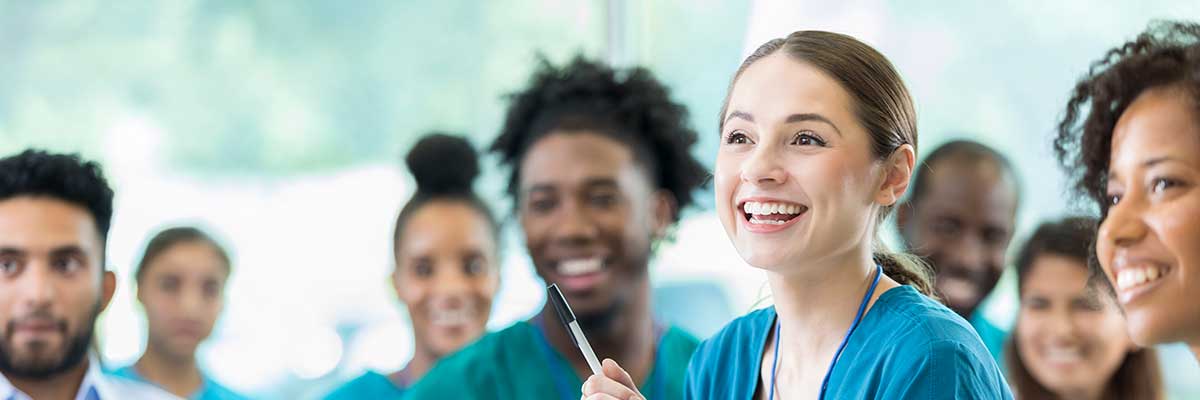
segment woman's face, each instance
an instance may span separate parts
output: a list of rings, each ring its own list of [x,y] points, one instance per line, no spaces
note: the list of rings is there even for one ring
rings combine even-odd
[[[137,296],[146,313],[148,325],[148,339],[155,348],[168,352],[171,357],[188,358],[193,356],[198,345],[209,336],[224,305],[224,288],[230,268],[211,244],[201,241],[187,241],[172,245],[145,264],[142,279],[138,286]]]
[[[435,201],[421,207],[406,221],[397,255],[397,267],[393,275],[393,283],[399,297],[407,306],[412,323],[417,346],[430,351],[438,358],[455,351],[484,334],[499,281],[496,256],[497,246],[490,223],[485,216],[463,201]]]
[[[1099,230],[1097,249],[1099,260],[1125,311],[1132,340],[1141,345],[1183,341],[1196,345],[1200,340],[1200,303],[1194,299],[1200,288],[1200,223],[1200,132],[1200,115],[1188,94],[1171,87],[1147,90],[1135,100],[1121,116],[1114,128],[1107,183],[1109,211]]]
[[[755,267],[774,269],[803,262],[820,262],[823,258],[844,256],[864,243],[870,242],[883,169],[871,156],[869,135],[854,115],[852,98],[837,82],[815,67],[780,53],[759,60],[746,69],[733,86],[724,120],[714,174],[716,201],[720,220],[741,257]]]
[[[1087,286],[1088,272],[1083,260],[1052,254],[1045,254],[1035,258],[1023,282],[1018,319],[1014,333],[1019,355],[1029,373],[1043,386],[1061,397],[1068,398],[1104,388],[1132,348],[1124,319],[1116,305],[1109,297],[1090,294]]]

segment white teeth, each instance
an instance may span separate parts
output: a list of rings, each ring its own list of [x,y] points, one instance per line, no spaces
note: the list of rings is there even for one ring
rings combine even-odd
[[[470,323],[474,317],[474,311],[469,308],[461,308],[463,309],[441,310],[432,310],[430,313],[430,322],[435,325],[440,326],[445,326],[460,325]]]
[[[775,225],[781,225],[786,223],[788,221],[776,220],[766,220],[760,219],[753,217],[748,221],[752,224]]]
[[[565,276],[576,276],[594,272],[601,270],[603,266],[603,260],[598,257],[587,259],[578,259],[566,260],[559,263],[558,268],[558,272]]]
[[[1165,272],[1157,266],[1140,266],[1136,267],[1122,269],[1118,274],[1116,284],[1119,290],[1124,290],[1128,289],[1155,281],[1163,277]]]
[[[764,215],[779,214],[799,214],[804,208],[800,205],[777,203],[747,202],[743,206],[743,211],[748,214]]]
[[[1053,362],[1062,363],[1066,363],[1079,362],[1083,360],[1082,352],[1077,348],[1048,348],[1045,352],[1046,359]]]

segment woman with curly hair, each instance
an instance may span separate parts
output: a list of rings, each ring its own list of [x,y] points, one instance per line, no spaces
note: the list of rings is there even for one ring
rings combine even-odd
[[[1200,291],[1200,207],[1200,24],[1185,22],[1158,22],[1134,39],[1110,51],[1093,65],[1087,75],[1076,85],[1053,144],[1060,160],[1069,172],[1077,190],[1098,204],[1101,216],[1092,265],[1093,274],[1110,295],[1115,296],[1127,316],[1129,333],[1136,344],[1144,346],[1183,341],[1200,357],[1200,304],[1195,297]]]
[[[537,275],[561,288],[596,354],[624,361],[634,379],[655,399],[681,399],[685,368],[698,340],[681,330],[655,321],[651,316],[649,264],[656,242],[664,240],[682,209],[693,203],[692,192],[706,180],[706,171],[689,153],[697,134],[688,126],[685,108],[670,99],[666,88],[644,69],[615,70],[602,64],[579,58],[560,68],[543,61],[526,88],[512,97],[501,133],[491,148],[510,169],[508,190],[523,232],[524,241]],[[407,395],[416,399],[579,399],[583,379],[592,373],[550,303],[532,318],[488,335],[454,355],[440,361]]]

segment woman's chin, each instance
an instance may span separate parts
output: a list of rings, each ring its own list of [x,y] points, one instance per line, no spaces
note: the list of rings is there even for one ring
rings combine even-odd
[[[1126,316],[1128,323],[1128,332],[1133,343],[1140,347],[1147,347],[1165,343],[1177,342],[1186,339],[1175,333],[1174,327],[1164,326],[1163,315],[1155,315],[1153,310],[1127,310]]]
[[[758,250],[744,251],[739,248],[739,254],[743,260],[747,264],[752,267],[768,271],[780,272],[780,266],[785,265],[784,258],[778,252],[762,251]]]

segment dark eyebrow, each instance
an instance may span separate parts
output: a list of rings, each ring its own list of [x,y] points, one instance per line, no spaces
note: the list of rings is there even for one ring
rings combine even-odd
[[[531,186],[524,190],[525,195],[536,193],[554,192],[556,189],[555,185],[551,184],[543,183],[541,184],[535,184]]]
[[[81,247],[74,245],[67,245],[69,246],[64,246],[53,249],[50,253],[51,257],[74,256],[82,256],[86,255],[85,251]]]
[[[819,114],[811,113],[800,113],[798,114],[793,114],[787,117],[785,121],[787,123],[792,123],[810,121],[822,122],[831,126],[840,137],[842,134],[836,125],[829,119]]]
[[[21,257],[25,256],[26,252],[20,249],[11,247],[2,247],[0,250],[0,256],[11,257]]]
[[[754,122],[754,118],[750,113],[735,110],[729,113],[729,115],[725,118],[724,122],[726,123],[732,119],[737,118],[742,119],[749,122]]]
[[[1171,161],[1175,161],[1171,157],[1167,156],[1161,156],[1159,157],[1155,157],[1147,160],[1142,163],[1144,167],[1151,167],[1164,162]]]
[[[1143,168],[1148,168],[1167,162],[1180,161],[1176,159],[1169,156],[1156,156],[1158,157],[1153,157],[1142,162],[1141,164]],[[1105,180],[1113,180],[1117,179],[1118,175],[1115,171],[1109,171],[1105,176]],[[1110,166],[1111,169],[1111,163]]]
[[[619,186],[615,178],[603,177],[605,178],[591,178],[585,181],[584,187],[588,189],[614,189]]]

